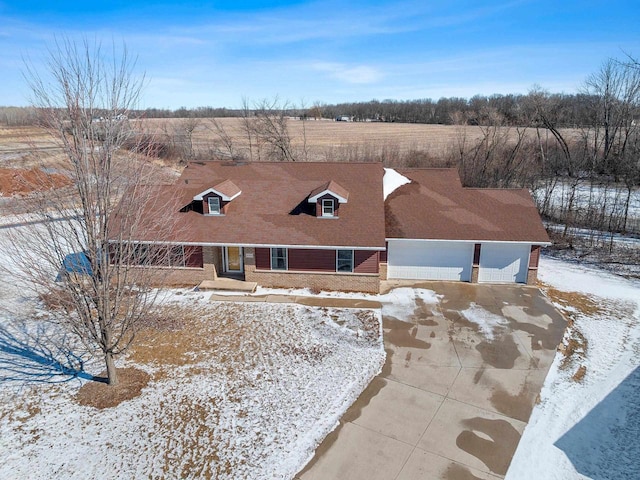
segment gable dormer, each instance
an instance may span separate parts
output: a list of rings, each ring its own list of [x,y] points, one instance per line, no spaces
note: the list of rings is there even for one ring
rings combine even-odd
[[[334,181],[329,181],[329,182],[317,188],[310,193],[308,200],[308,202],[316,205],[316,217],[325,218],[337,218],[339,210],[340,204],[345,204],[348,202],[349,192]]]
[[[202,212],[206,215],[225,215],[228,209],[229,203],[236,198],[243,192],[230,180],[226,180],[201,192],[193,197],[193,202],[202,202]]]

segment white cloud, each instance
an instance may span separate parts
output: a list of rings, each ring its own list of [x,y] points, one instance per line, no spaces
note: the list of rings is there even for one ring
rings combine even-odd
[[[341,63],[317,62],[312,65],[312,68],[318,71],[325,72],[332,78],[351,84],[369,84],[376,83],[384,77],[383,73],[374,67],[363,65],[349,65]]]

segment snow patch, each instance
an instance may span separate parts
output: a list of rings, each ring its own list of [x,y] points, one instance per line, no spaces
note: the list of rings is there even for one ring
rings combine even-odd
[[[571,314],[574,321],[573,328],[582,334],[588,343],[586,353],[568,369],[561,369],[563,354],[557,353],[541,392],[541,402],[534,409],[505,478],[509,480],[531,480],[538,479],[559,480],[589,478],[640,478],[640,465],[637,460],[640,456],[640,413],[637,406],[637,400],[640,390],[640,281],[621,278],[598,269],[542,256],[538,273],[540,280],[561,291],[578,292],[588,297],[603,310],[587,315],[576,308],[556,305],[559,309]],[[580,383],[572,378],[579,365],[586,367],[586,374]]]
[[[406,184],[411,183],[411,180],[397,172],[396,170],[389,168],[384,168],[383,185],[383,190],[384,200],[386,200],[389,195],[398,188]]]
[[[497,331],[508,325],[508,321],[502,316],[497,315],[490,312],[473,302],[472,302],[467,310],[459,311],[467,320],[477,325],[480,332],[489,340],[493,340]]]
[[[378,296],[378,300],[382,303],[382,312],[383,316],[393,317],[400,319],[410,318],[416,309],[418,301],[422,301],[426,304],[436,305],[439,302],[440,296],[433,291],[424,289],[417,289],[404,287],[402,288],[397,288],[384,295]]]

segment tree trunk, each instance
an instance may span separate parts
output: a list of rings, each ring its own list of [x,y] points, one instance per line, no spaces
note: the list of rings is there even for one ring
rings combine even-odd
[[[117,372],[115,365],[113,354],[110,351],[105,354],[105,360],[107,372],[108,385],[112,386],[116,386],[119,382]]]

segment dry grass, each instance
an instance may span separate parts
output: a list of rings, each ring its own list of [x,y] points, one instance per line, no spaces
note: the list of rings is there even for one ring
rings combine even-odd
[[[94,407],[100,409],[115,407],[124,401],[132,399],[140,395],[143,388],[147,386],[150,378],[149,374],[141,370],[130,367],[131,368],[118,369],[119,383],[115,386],[111,386],[101,381],[88,382],[81,387],[76,395],[76,399],[81,405]],[[99,375],[106,378],[106,370]]]
[[[596,303],[594,300],[586,295],[576,292],[568,292],[559,290],[545,284],[541,283],[541,286],[545,292],[553,302],[565,308],[563,309],[568,316],[572,317],[572,308],[587,316],[591,316],[600,315],[606,312],[606,308],[601,304]]]
[[[165,304],[157,307],[146,316],[140,323],[141,328],[136,335],[135,345],[131,352],[130,357],[134,362],[152,365],[162,365],[162,367],[181,366],[198,363],[211,354],[211,350],[216,346],[217,333],[211,332],[212,318],[212,311],[201,306],[186,307],[178,304]],[[219,332],[220,340],[230,338],[223,332]]]
[[[587,370],[586,366],[582,365],[581,365],[572,377],[573,381],[577,382],[581,382],[584,378],[586,374]]]

